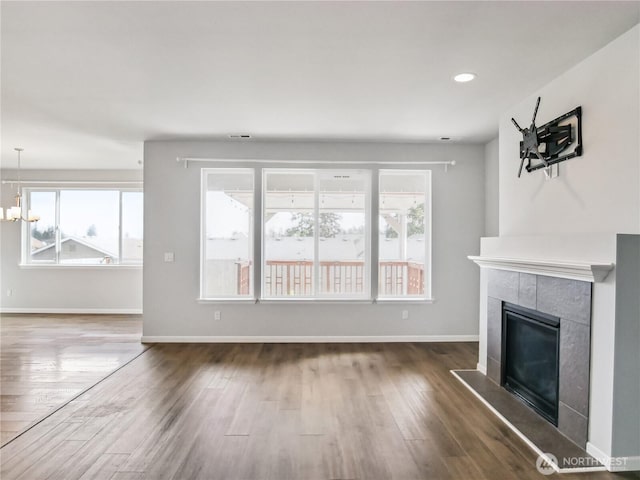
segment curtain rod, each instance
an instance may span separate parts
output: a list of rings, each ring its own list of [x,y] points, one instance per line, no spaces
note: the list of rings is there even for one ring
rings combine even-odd
[[[186,157],[176,157],[177,162],[184,162],[185,168],[188,168],[188,162],[203,162],[226,163],[247,163],[270,164],[329,164],[333,165],[344,164],[350,165],[355,164],[393,165],[445,165],[445,172],[448,166],[455,166],[456,160],[448,161],[375,161],[355,160],[342,162],[322,160],[278,160],[256,159],[224,159],[208,158]]]
[[[49,180],[45,181],[41,180],[2,180],[1,184],[14,184],[18,183],[28,185],[142,185],[143,181],[63,181]]]

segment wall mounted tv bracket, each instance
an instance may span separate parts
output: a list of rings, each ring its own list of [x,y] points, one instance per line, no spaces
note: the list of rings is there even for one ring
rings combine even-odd
[[[582,111],[580,106],[537,128],[535,122],[537,113],[541,98],[538,97],[532,119],[531,125],[527,128],[521,128],[514,118],[511,119],[516,128],[523,135],[523,139],[520,143],[520,155],[521,161],[517,177],[520,177],[526,159],[527,161],[526,170],[529,172],[543,168],[548,168],[565,160],[582,155],[582,134],[581,115]],[[575,143],[574,149],[568,153],[567,149]],[[531,160],[536,160],[538,163],[532,164]]]

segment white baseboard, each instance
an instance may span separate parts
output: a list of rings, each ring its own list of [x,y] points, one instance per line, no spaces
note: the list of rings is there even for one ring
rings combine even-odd
[[[142,343],[390,343],[401,342],[405,343],[412,342],[478,342],[478,335],[426,335],[376,336],[146,336],[142,335]]]
[[[108,314],[112,315],[121,314],[143,314],[143,309],[122,309],[114,308],[116,309],[94,308],[32,308],[28,307],[24,308],[16,308],[9,307],[5,308],[0,308],[0,313],[7,314]]]
[[[476,367],[478,371],[482,373],[482,374],[486,376],[487,372],[486,367],[486,365],[483,365],[479,363],[477,363],[477,367]]]
[[[604,465],[607,470],[611,472],[636,471],[640,470],[640,456],[626,457],[612,457],[606,454],[596,446],[589,442],[587,442],[586,451]]]

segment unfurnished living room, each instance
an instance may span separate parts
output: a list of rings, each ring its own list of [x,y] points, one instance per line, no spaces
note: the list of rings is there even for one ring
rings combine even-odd
[[[178,480],[516,480],[529,479],[606,480],[640,478],[640,1],[4,1],[0,3],[0,215],[0,479],[5,480],[171,479]]]

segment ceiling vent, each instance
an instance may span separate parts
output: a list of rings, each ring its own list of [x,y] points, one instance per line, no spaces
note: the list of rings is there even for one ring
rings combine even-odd
[[[245,140],[253,138],[248,134],[230,134],[229,137],[230,139],[239,140]]]

